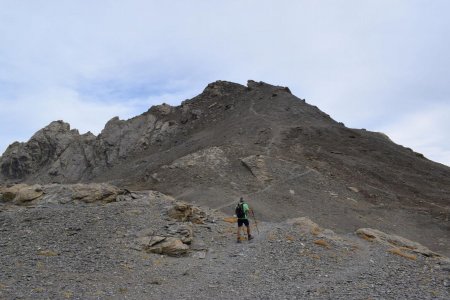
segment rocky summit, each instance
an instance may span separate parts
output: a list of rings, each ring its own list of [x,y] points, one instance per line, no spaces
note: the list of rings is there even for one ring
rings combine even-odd
[[[91,133],[81,134],[64,121],[55,121],[39,131],[26,143],[12,143],[0,158],[0,298],[149,299],[288,299],[449,298],[450,254],[450,168],[429,160],[419,153],[394,143],[385,134],[359,129],[351,129],[291,93],[289,88],[251,81],[245,86],[223,80],[208,85],[201,94],[175,107],[164,104],[152,107],[146,112],[129,120],[111,119],[97,137]],[[236,244],[235,220],[231,216],[238,198],[243,196],[253,209],[258,222],[250,219],[255,239]]]

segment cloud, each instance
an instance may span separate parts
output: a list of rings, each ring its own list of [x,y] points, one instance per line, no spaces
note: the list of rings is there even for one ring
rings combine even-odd
[[[416,111],[386,124],[379,128],[379,131],[386,133],[393,141],[407,147],[414,145],[415,152],[423,153],[427,158],[450,166],[450,144],[441,142],[450,140],[450,124],[448,120],[450,113],[450,107],[447,105],[433,105],[435,106]]]
[[[116,115],[129,116],[133,114],[133,105],[121,104],[117,103],[113,104],[101,103],[90,101],[83,101],[75,91],[57,87],[37,93],[22,95],[17,99],[10,101],[2,100],[2,108],[0,111],[0,116],[3,125],[0,134],[12,139],[8,141],[2,139],[1,146],[3,147],[15,140],[24,141],[28,140],[35,131],[47,125],[52,121],[61,119],[71,124],[73,128],[78,128],[83,132],[92,131],[98,133],[101,129],[101,123]]]
[[[128,96],[126,101],[120,98],[107,101],[97,101],[96,98],[90,98],[86,95],[82,95],[71,89],[57,87],[53,87],[36,93],[21,95],[16,99],[8,101],[3,100],[0,110],[0,118],[2,125],[0,132],[2,138],[0,142],[0,148],[4,149],[14,141],[26,141],[38,130],[55,120],[63,120],[71,125],[71,129],[77,129],[82,133],[90,131],[96,134],[100,133],[107,121],[118,115],[121,119],[127,119],[143,113],[153,105],[161,104],[163,102],[170,104],[177,104],[180,99],[184,99],[192,97],[196,92],[187,90],[161,92],[150,97],[139,95],[135,97]]]

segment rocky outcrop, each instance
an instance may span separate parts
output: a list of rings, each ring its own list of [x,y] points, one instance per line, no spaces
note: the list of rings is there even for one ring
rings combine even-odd
[[[26,204],[43,196],[44,193],[41,185],[36,184],[31,186],[24,184],[19,184],[8,187],[0,187],[0,201],[7,202],[12,202],[13,204],[20,205]]]
[[[249,168],[248,169],[259,181],[264,182],[269,181],[272,179],[266,163],[265,157],[261,155],[251,155],[251,156],[243,158],[241,160],[245,167]]]
[[[187,168],[192,167],[209,168],[215,170],[225,167],[229,165],[229,160],[226,155],[224,151],[219,147],[213,147],[209,148],[203,149],[194,153],[189,154],[176,160],[170,165],[165,168]]]
[[[287,220],[287,223],[291,225],[304,234],[309,234],[318,238],[320,238],[314,242],[317,243],[315,244],[329,246],[325,240],[332,241],[335,243],[344,244],[348,243],[340,236],[333,231],[329,229],[323,228],[309,218],[307,217],[299,217]]]
[[[190,246],[194,240],[194,235],[193,224],[203,224],[206,219],[206,213],[198,207],[195,207],[186,203],[179,202],[175,202],[169,209],[167,212],[170,218],[177,220],[177,222],[171,222],[164,226],[162,230],[156,231],[150,228],[142,230],[141,232],[137,234],[139,247],[146,252],[161,254],[172,256],[185,256],[190,250]]]
[[[73,183],[90,179],[103,174],[104,170],[116,165],[119,161],[124,160],[132,155],[146,150],[150,147],[160,147],[172,135],[178,131],[177,121],[170,120],[171,108],[165,105],[154,108],[142,115],[124,122],[116,117],[107,122],[102,132],[97,137],[90,132],[82,135],[76,130],[71,130],[69,124],[62,121],[53,122],[39,131],[27,143],[12,143],[0,159],[0,181],[24,181],[46,183],[54,182],[63,183]]]
[[[141,239],[141,243],[143,248],[146,252],[152,253],[163,254],[171,256],[180,256],[188,254],[189,246],[184,244],[182,240],[178,238],[171,237],[155,236],[151,237],[145,237]]]
[[[166,230],[162,230],[160,233],[156,233],[153,229],[145,230],[138,234],[137,244],[139,248],[147,252],[167,255],[172,256],[182,256],[188,254],[190,250],[190,245],[193,240],[193,231],[192,226],[187,223],[179,223],[167,226]]]
[[[75,184],[68,187],[71,191],[72,195],[72,200],[84,202],[86,203],[101,202],[107,203],[116,201],[118,196],[126,192],[114,186],[107,184]]]
[[[25,181],[35,183],[73,183],[100,178],[108,177],[108,171],[130,159],[145,153],[150,155],[164,151],[189,140],[189,136],[197,131],[199,126],[208,128],[210,122],[216,122],[220,119],[224,119],[223,111],[231,111],[237,104],[238,98],[249,92],[246,87],[239,84],[223,81],[218,81],[208,85],[200,95],[190,100],[184,101],[181,106],[175,107],[165,104],[154,106],[143,114],[128,120],[121,120],[117,117],[111,119],[99,135],[95,136],[91,133],[80,135],[76,129],[70,129],[70,125],[62,121],[53,122],[39,131],[26,143],[12,143],[0,159],[0,181],[10,182]],[[196,153],[192,149],[199,148],[191,142],[188,151],[181,151],[179,155],[172,160],[177,167],[186,167],[193,163],[199,165],[207,163],[212,168],[218,164],[227,166],[228,162],[221,149],[212,145],[204,147],[205,151]],[[278,89],[266,84],[258,83],[261,89]],[[145,169],[130,174],[134,176],[145,176]],[[190,156],[182,157],[191,152]]]
[[[15,143],[11,144],[1,158],[1,173],[4,178],[17,179],[23,179],[30,175],[36,173],[41,167],[48,167],[57,161],[58,159],[79,135],[78,130],[70,130],[70,125],[61,121],[56,121],[51,123],[46,127],[40,130],[26,143]]]
[[[418,243],[397,235],[388,234],[378,230],[370,228],[361,228],[356,231],[356,234],[360,237],[366,240],[375,242],[389,246],[395,247],[401,251],[402,250],[410,251],[412,252],[421,254],[428,257],[435,257],[442,258],[448,260],[448,259],[439,254],[432,251],[426,247]]]
[[[85,184],[62,185],[58,184],[44,185],[35,185],[19,184],[6,187],[0,187],[0,201],[11,203],[17,205],[24,205],[32,203],[58,203],[63,204],[71,202],[98,203],[107,203],[111,202],[129,200],[133,198],[133,194],[126,190],[118,188],[112,185],[104,183],[99,184],[95,183]]]
[[[168,211],[168,216],[172,218],[182,222],[189,221],[198,224],[202,224],[206,220],[207,216],[205,212],[198,207],[192,205],[187,203],[181,202],[176,202]]]

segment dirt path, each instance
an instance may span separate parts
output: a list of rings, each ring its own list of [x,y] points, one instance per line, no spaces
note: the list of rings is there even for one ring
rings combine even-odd
[[[308,168],[308,170],[306,171],[291,177],[279,181],[275,181],[263,188],[257,191],[251,193],[245,194],[243,194],[243,197],[250,197],[257,194],[265,192],[274,187],[280,184],[282,184],[289,181],[309,174],[312,172],[317,172],[316,170]],[[221,210],[230,206],[235,205],[237,204],[237,200],[234,200],[214,208],[216,210]]]

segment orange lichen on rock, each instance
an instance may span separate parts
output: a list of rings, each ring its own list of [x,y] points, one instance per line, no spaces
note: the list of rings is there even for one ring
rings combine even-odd
[[[225,217],[223,220],[226,222],[231,223],[235,223],[237,222],[237,218],[235,217]]]
[[[323,229],[317,226],[313,226],[315,227],[311,228],[311,234],[316,236],[320,234],[323,230]]]
[[[291,235],[287,235],[286,238],[286,240],[291,241],[295,240],[295,238]]]
[[[416,260],[417,258],[417,256],[416,255],[403,252],[402,249],[398,248],[393,248],[388,250],[388,252],[389,252],[396,255],[404,257],[411,260]]]
[[[314,243],[315,244],[329,249],[330,247],[330,246],[328,242],[322,239],[318,240],[315,240]]]
[[[362,233],[358,235],[363,239],[371,242],[375,240],[375,237],[374,236]]]

